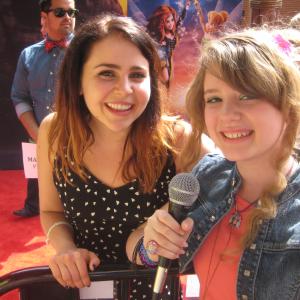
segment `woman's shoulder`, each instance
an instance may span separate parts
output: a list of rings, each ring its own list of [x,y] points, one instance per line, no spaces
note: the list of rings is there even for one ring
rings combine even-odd
[[[281,206],[285,207],[287,206],[291,208],[291,209],[298,208],[300,213],[300,168],[298,167],[296,171],[294,173],[289,179],[286,187],[279,196],[277,200],[280,208]]]
[[[286,243],[287,247],[300,249],[300,224],[299,220],[300,210],[300,171],[299,168],[293,176],[290,179],[287,186],[283,192],[279,196],[277,200],[277,213],[274,219],[271,220],[270,225],[268,232],[267,240],[272,242],[272,247],[275,248],[277,247],[279,251],[283,249],[283,245]]]
[[[175,143],[178,148],[182,148],[180,146],[184,141],[186,136],[190,134],[191,130],[191,125],[186,121],[179,116],[175,116],[163,115],[161,119],[166,129],[167,127],[169,131],[170,129],[171,134],[175,139]]]
[[[178,129],[191,128],[189,123],[183,118],[179,115],[171,115],[163,114],[161,118],[164,123],[168,125]]]
[[[205,177],[209,175],[210,174],[214,174],[214,175],[226,173],[229,171],[230,172],[234,169],[235,163],[226,159],[222,154],[218,153],[209,153],[204,156],[195,166],[192,171],[196,177]]]
[[[42,120],[42,121],[39,127],[38,134],[38,141],[40,141],[40,144],[48,141],[48,138],[51,126],[53,122],[56,115],[56,113],[52,113],[48,115]]]
[[[171,116],[163,115],[162,120],[165,124],[167,126],[171,129],[175,137],[176,143],[179,149],[182,148],[188,137],[191,135],[192,131],[192,127],[190,123],[181,117],[179,116]],[[212,151],[216,149],[214,144],[210,138],[206,135],[202,133],[201,140],[202,146],[204,146],[207,151],[208,152]]]
[[[44,130],[48,129],[48,131],[55,118],[56,114],[55,112],[52,112],[43,119],[40,125],[39,130]]]

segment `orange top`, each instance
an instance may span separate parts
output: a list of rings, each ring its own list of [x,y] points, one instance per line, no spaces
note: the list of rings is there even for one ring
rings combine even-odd
[[[237,196],[236,199],[236,203],[237,209],[240,213],[242,219],[239,229],[229,224],[230,219],[235,211],[235,204],[230,211],[211,232],[195,256],[193,261],[195,271],[198,276],[200,283],[200,300],[232,300],[237,299],[236,290],[237,277],[240,259],[243,251],[238,249],[241,238],[246,233],[246,224],[245,220],[249,217],[250,213],[253,209],[253,205],[249,206],[249,202]]]

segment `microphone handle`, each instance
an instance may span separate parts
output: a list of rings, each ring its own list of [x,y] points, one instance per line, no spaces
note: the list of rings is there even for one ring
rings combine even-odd
[[[166,280],[168,274],[168,270],[171,264],[171,261],[166,259],[165,258],[166,266],[167,267],[163,267],[159,265],[158,266],[156,272],[156,274],[153,289],[152,300],[159,300],[159,296],[162,295]]]
[[[172,215],[175,220],[179,223],[180,223],[186,218],[188,213],[190,209],[190,206],[179,205],[179,204],[174,203],[170,202],[169,206],[169,210],[168,211],[170,215]]]
[[[164,257],[160,257],[157,269],[154,283],[153,290],[152,300],[159,300],[159,296],[162,295],[168,273],[168,269],[170,268],[172,262],[173,261]],[[186,218],[187,214],[188,211],[190,207],[185,206],[176,204],[171,202],[169,208],[169,213],[180,223]]]

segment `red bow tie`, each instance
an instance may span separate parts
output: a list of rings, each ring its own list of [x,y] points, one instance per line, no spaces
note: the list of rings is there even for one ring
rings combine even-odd
[[[46,40],[45,44],[45,48],[46,52],[51,52],[53,48],[58,47],[62,48],[66,48],[67,46],[67,40],[64,39],[59,41]]]

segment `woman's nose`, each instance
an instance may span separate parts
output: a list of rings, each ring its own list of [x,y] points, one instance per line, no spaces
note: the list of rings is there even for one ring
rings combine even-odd
[[[240,119],[241,113],[240,109],[238,104],[233,102],[224,102],[221,109],[220,114],[223,119],[230,120],[236,120]]]
[[[133,91],[132,83],[129,79],[129,78],[125,77],[127,78],[120,78],[120,79],[117,84],[117,87],[118,91],[128,94],[132,93]]]

